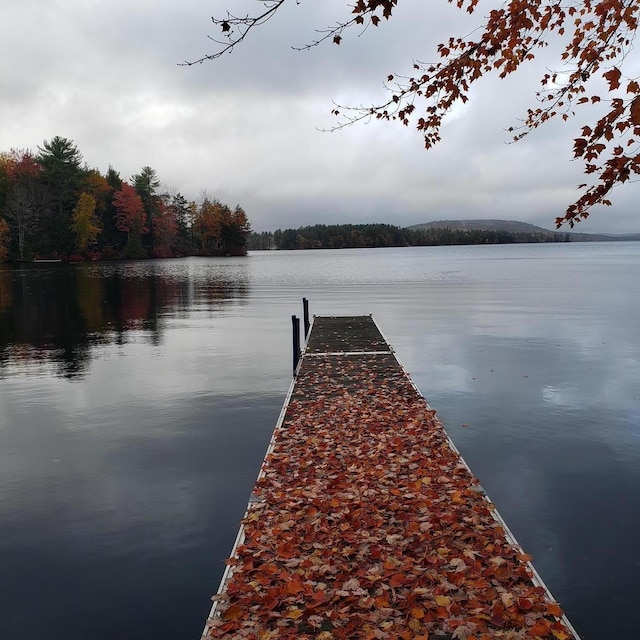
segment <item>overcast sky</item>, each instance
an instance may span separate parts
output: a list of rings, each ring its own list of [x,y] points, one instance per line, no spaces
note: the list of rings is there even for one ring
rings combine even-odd
[[[377,28],[346,33],[340,48],[330,43],[301,53],[290,48],[314,40],[314,31],[349,15],[345,0],[294,0],[233,53],[213,62],[187,67],[177,64],[213,51],[211,15],[223,16],[225,8],[254,7],[257,2],[244,0],[47,0],[3,0],[0,12],[0,150],[36,147],[57,135],[74,140],[88,165],[104,173],[111,164],[126,180],[147,164],[156,170],[162,183],[196,200],[203,191],[231,205],[242,204],[257,231],[319,223],[389,222],[401,226],[443,219],[495,218],[520,220],[552,228],[554,220],[576,196],[575,186],[583,180],[581,164],[571,161],[572,139],[588,120],[586,111],[567,124],[553,123],[513,146],[506,131],[532,104],[546,59],[505,82],[489,77],[478,84],[469,103],[451,114],[443,129],[442,143],[426,152],[419,133],[394,123],[372,122],[325,134],[318,130],[336,125],[331,103],[364,104],[385,99],[383,81],[388,74],[410,73],[412,60],[436,60],[435,46],[450,35],[466,35],[478,24],[482,13],[469,18],[443,0],[403,0],[393,19]],[[640,232],[640,186],[635,184],[616,190],[612,208],[597,210],[577,229],[586,232]],[[635,52],[629,62],[638,75],[639,58]]]

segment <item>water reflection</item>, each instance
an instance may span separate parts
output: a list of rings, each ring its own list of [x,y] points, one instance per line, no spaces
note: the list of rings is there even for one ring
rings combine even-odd
[[[11,588],[2,591],[0,602],[0,639],[19,640],[33,624],[34,601],[38,603],[38,615],[46,622],[38,636],[47,640],[88,639],[198,638],[210,605],[209,598],[240,519],[282,400],[252,399],[251,405],[223,395],[191,396],[158,413],[153,405],[127,403],[96,419],[88,412],[75,418],[74,428],[67,429],[68,416],[56,415],[47,402],[30,402],[29,409],[12,393],[3,408],[9,415],[0,450],[0,513],[3,529],[0,545],[3,575],[11,577]],[[91,429],[80,428],[88,422],[95,422]]]
[[[518,538],[584,638],[634,638],[637,634],[635,593],[640,556],[636,539],[640,524],[640,301],[636,295],[640,243],[613,243],[607,246],[537,245],[318,252],[267,252],[242,259],[203,259],[0,270],[0,497],[0,565],[12,583],[0,598],[0,639],[19,640],[32,623],[35,601],[43,624],[38,631],[43,640],[169,639],[198,637],[220,576],[290,380],[290,314],[300,311],[300,297],[309,296],[314,314],[359,314],[372,312]],[[52,359],[55,348],[72,360],[85,350],[84,370],[61,379],[63,361]]]
[[[195,309],[211,312],[230,304],[241,304],[249,294],[249,280],[247,266],[239,259],[189,259],[183,260],[71,265],[29,265],[18,268],[0,267],[0,377],[27,369],[32,376],[36,364],[48,375],[52,373],[48,365],[53,364],[57,375],[68,378],[84,376],[98,345],[125,344],[133,339],[157,345],[162,343],[168,317],[186,317]]]

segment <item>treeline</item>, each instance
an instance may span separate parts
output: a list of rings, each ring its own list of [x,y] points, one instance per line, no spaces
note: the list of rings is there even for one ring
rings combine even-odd
[[[357,225],[317,225],[283,230],[279,229],[274,232],[250,233],[246,247],[251,250],[330,249],[417,246],[492,244],[501,244],[533,242],[560,242],[568,240],[568,236],[554,233],[536,233],[476,230],[463,230],[443,228],[415,229],[403,228],[387,224],[361,224]]]
[[[6,258],[19,260],[46,259],[79,260],[88,259],[159,258],[190,255],[244,255],[251,228],[245,212],[239,205],[232,209],[225,204],[205,196],[198,202],[189,200],[178,191],[163,188],[155,170],[147,165],[127,182],[111,165],[105,175],[87,165],[76,145],[69,139],[54,136],[34,153],[29,150],[12,150],[0,153],[0,260]]]

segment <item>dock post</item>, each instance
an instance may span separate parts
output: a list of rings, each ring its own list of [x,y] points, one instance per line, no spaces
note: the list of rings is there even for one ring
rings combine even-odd
[[[309,303],[307,298],[303,298],[303,304],[304,326],[304,337],[306,341],[309,333],[310,326],[309,315]]]
[[[300,357],[300,319],[296,316],[292,314],[292,318],[293,352],[293,370],[294,376]]]

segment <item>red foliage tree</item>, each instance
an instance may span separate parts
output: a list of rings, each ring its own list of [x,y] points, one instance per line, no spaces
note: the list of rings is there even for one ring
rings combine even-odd
[[[149,230],[145,226],[146,217],[142,200],[133,187],[124,181],[121,188],[114,194],[113,203],[116,213],[116,228],[120,231],[127,233],[127,242],[124,248],[124,252],[127,257],[135,259],[142,259],[147,257],[147,252],[141,241],[141,236]]]
[[[22,150],[12,149],[7,153],[3,153],[0,161],[10,180],[14,183],[24,179],[31,179],[40,177],[41,167],[30,150]]]
[[[153,257],[164,258],[172,257],[173,253],[172,248],[178,233],[175,208],[167,204],[162,198],[158,198],[156,204],[156,215],[154,219],[153,234]]]
[[[25,257],[25,248],[37,231],[41,221],[48,208],[48,193],[47,188],[40,180],[42,168],[30,151],[13,149],[9,152],[0,154],[0,172],[3,178],[1,187],[3,192],[4,208],[3,214],[7,217],[6,228],[13,227],[17,235],[18,254],[21,259]],[[6,236],[9,231],[5,231],[5,248],[8,243]]]
[[[124,181],[121,189],[114,194],[113,203],[116,210],[116,226],[119,231],[127,233],[135,232],[141,234],[146,232],[145,223],[145,215],[142,200],[133,187]]]

